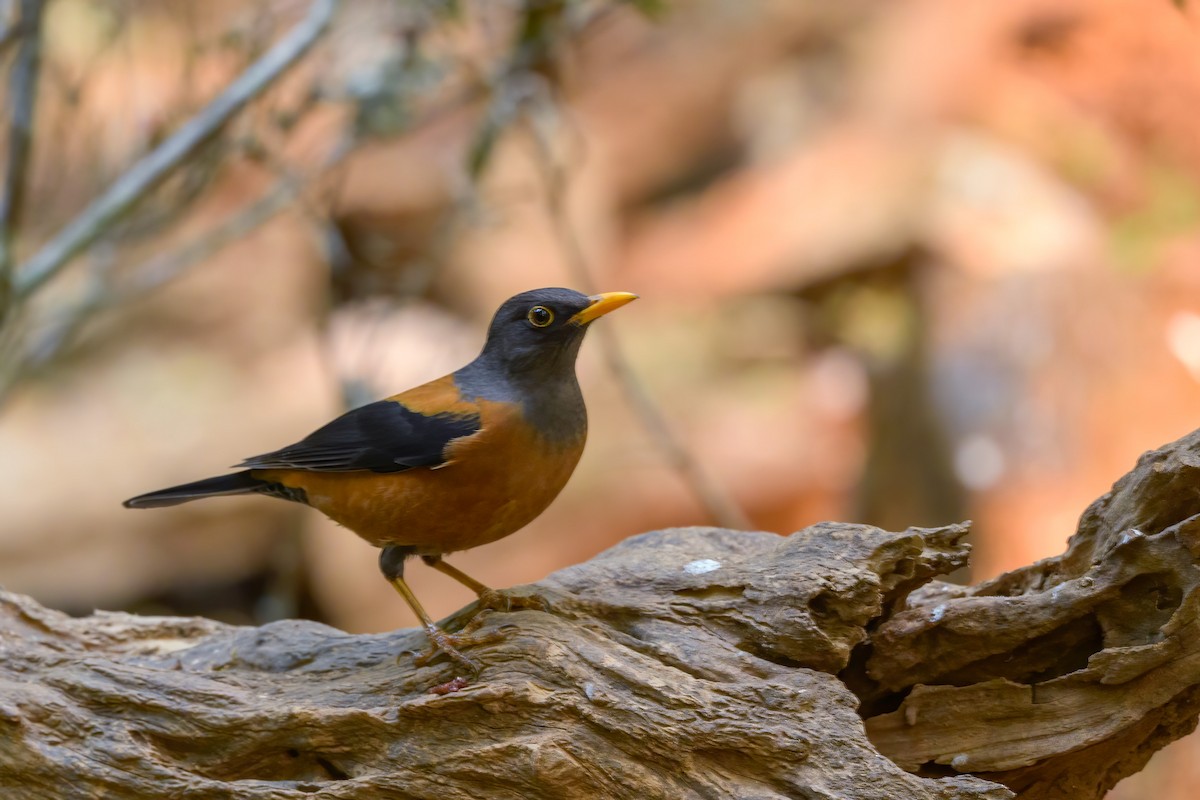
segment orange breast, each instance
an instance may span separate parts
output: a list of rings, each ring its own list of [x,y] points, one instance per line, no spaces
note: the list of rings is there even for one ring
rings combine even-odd
[[[562,490],[580,458],[586,436],[586,428],[572,441],[550,442],[540,437],[514,406],[479,401],[482,429],[476,434],[453,441],[446,450],[447,463],[435,468],[420,468],[398,473],[348,472],[316,472],[292,470],[259,470],[255,476],[305,490],[309,503],[375,546],[412,545],[423,554],[447,553],[486,544],[513,533],[537,517]]]

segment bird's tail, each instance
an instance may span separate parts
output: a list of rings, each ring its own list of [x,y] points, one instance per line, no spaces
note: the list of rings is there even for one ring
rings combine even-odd
[[[261,491],[267,484],[262,480],[252,477],[249,470],[241,472],[205,479],[143,494],[124,501],[123,505],[128,508],[154,508],[175,505],[197,499],[213,496],[243,494]]]

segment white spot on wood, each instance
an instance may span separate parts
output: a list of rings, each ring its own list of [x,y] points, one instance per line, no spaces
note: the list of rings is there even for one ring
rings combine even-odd
[[[964,753],[960,753],[953,758],[950,765],[956,770],[961,771],[967,766],[969,759],[968,755]]]
[[[1144,536],[1143,532],[1136,528],[1123,532],[1119,540],[1119,545],[1124,545],[1133,540]]]
[[[946,604],[939,604],[932,609],[930,617],[931,621],[935,623],[940,622],[944,616],[947,608]]]
[[[717,570],[722,566],[720,562],[712,559],[699,559],[686,564],[682,569],[687,573],[693,575],[699,575],[708,573]]]

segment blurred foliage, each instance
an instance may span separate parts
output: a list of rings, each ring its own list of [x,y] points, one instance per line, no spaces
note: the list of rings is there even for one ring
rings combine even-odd
[[[0,328],[0,484],[8,493],[0,536],[1,579],[78,612],[96,603],[251,620],[306,613],[361,631],[405,622],[352,537],[329,534],[303,509],[212,503],[151,519],[119,511],[122,494],[276,445],[337,409],[413,383],[470,355],[497,300],[514,290],[555,283],[637,291],[645,298],[614,324],[631,362],[617,380],[590,359],[621,350],[596,335],[580,365],[597,433],[566,495],[527,531],[476,556],[500,583],[534,578],[646,528],[712,521],[695,488],[707,472],[748,511],[753,526],[784,533],[829,516],[899,526],[975,519],[975,566],[984,577],[1058,551],[1079,512],[1144,450],[1193,427],[1200,394],[1200,20],[1193,4],[1034,0],[1010,3],[663,0],[358,0],[344,3],[293,63],[135,197],[29,296],[6,304]],[[36,91],[19,65],[34,0],[0,0],[0,89],[9,112],[0,126],[11,244],[5,277],[19,276],[104,194],[122,183],[320,8],[318,1],[46,0]],[[633,375],[691,461],[646,432],[618,388]],[[35,98],[28,162],[13,169],[15,107]],[[463,598],[430,585],[431,608],[453,609]]]
[[[7,3],[7,33],[21,53],[29,42],[44,45],[34,60],[47,77],[29,93],[38,95],[37,134],[32,152],[10,151],[8,172],[21,192],[0,219],[15,257],[0,265],[0,288],[28,283],[0,304],[0,405],[18,383],[52,365],[96,318],[173,279],[236,239],[272,218],[292,198],[303,203],[316,230],[333,230],[338,210],[319,194],[337,183],[340,165],[360,148],[376,140],[401,138],[480,102],[486,109],[465,159],[467,175],[478,180],[499,134],[521,116],[530,91],[552,96],[561,50],[621,3],[526,0],[513,9],[446,2],[396,3],[379,0],[349,8],[350,29],[305,59],[307,48],[324,38],[333,1],[312,3],[308,19],[296,17],[296,4],[267,4],[250,8],[231,2],[213,4],[202,13],[185,0],[154,4],[50,0],[44,37],[30,22],[41,17],[42,2]],[[227,122],[213,114],[221,90],[246,78],[290,25],[297,32],[319,17],[307,42],[256,89],[263,96]],[[191,126],[205,128],[204,140],[174,161],[148,185],[130,184],[131,173],[163,157],[171,136]],[[266,188],[197,235],[193,219],[249,175]],[[83,226],[86,249],[59,262],[32,264]],[[112,214],[89,220],[88,200],[123,192],[129,198]],[[21,70],[13,65],[6,103],[19,102]],[[313,130],[332,123],[341,129],[313,148]],[[488,41],[502,29],[512,30],[504,46]],[[126,135],[112,126],[122,118],[136,124]],[[338,42],[359,35],[361,46],[348,50]],[[34,215],[19,214],[25,204],[51,211]],[[138,90],[167,80],[164,92]],[[114,82],[129,89],[114,96]]]
[[[1131,210],[1115,219],[1111,228],[1112,248],[1118,264],[1125,269],[1136,272],[1152,269],[1159,264],[1164,244],[1184,236],[1200,227],[1200,187],[1193,176],[1165,164],[1155,163],[1148,171],[1144,200]]]

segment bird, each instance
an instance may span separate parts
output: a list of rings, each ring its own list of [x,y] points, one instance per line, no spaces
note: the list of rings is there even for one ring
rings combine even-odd
[[[232,468],[241,470],[139,495],[123,502],[126,508],[159,508],[216,496],[258,494],[309,505],[379,549],[379,569],[420,621],[432,645],[425,661],[440,652],[477,674],[480,665],[458,649],[480,641],[443,631],[434,623],[404,579],[405,561],[414,556],[474,591],[482,608],[509,608],[513,601],[444,561],[442,556],[496,541],[518,531],[542,513],[563,489],[581,457],[587,434],[587,411],[574,366],[586,331],[594,321],[639,297],[626,291],[587,295],[567,288],[543,288],[519,293],[502,303],[490,323],[483,348],[474,360],[452,373],[394,395],[348,411],[292,445],[245,459]]]

